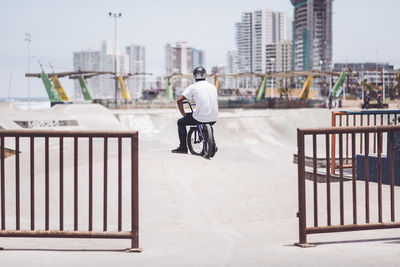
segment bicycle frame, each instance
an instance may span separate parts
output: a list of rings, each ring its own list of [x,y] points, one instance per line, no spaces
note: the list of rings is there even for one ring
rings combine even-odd
[[[205,138],[203,133],[202,126],[206,123],[200,123],[202,124],[198,124],[196,125],[199,130],[201,137],[201,141],[205,141]],[[191,107],[196,105],[194,104],[193,104],[188,101],[183,101],[183,104],[188,104],[190,108],[192,113],[193,113],[193,108]]]
[[[212,126],[214,122],[205,123],[201,122],[196,123],[198,124],[192,126],[197,126],[195,127],[190,127],[189,136],[194,135],[194,144],[201,143],[203,143],[203,155],[207,158],[213,157],[214,156],[217,149],[213,135],[213,130]],[[188,141],[189,145],[189,149],[192,154],[200,155],[197,153],[199,152],[194,152],[192,146],[191,144],[190,146],[190,141]],[[193,110],[192,106],[195,104],[192,104],[188,101],[184,101],[183,104],[188,104],[193,114]],[[195,136],[198,134],[195,132],[199,132],[199,136]],[[198,140],[196,139],[199,138]]]

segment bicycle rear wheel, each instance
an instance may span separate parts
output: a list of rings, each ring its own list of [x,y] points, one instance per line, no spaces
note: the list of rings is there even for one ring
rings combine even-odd
[[[216,147],[213,135],[213,130],[211,125],[207,124],[206,124],[203,129],[204,129],[203,131],[205,136],[204,147],[204,156],[207,158],[213,157],[214,156],[216,151],[215,147]]]
[[[187,136],[187,143],[189,151],[194,155],[203,155],[204,151],[204,146],[198,127],[190,127],[190,129]]]

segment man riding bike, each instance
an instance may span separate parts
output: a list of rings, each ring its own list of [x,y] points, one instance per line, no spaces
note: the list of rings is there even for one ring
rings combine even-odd
[[[188,152],[186,139],[187,135],[186,125],[197,125],[203,123],[209,123],[212,125],[216,122],[218,115],[218,96],[216,87],[212,84],[206,81],[207,72],[203,67],[196,67],[193,72],[193,77],[196,82],[184,90],[177,100],[177,103],[179,110],[183,117],[177,121],[180,144],[178,148],[170,151],[174,153],[182,153],[186,154]],[[183,106],[183,101],[193,99],[196,105],[196,107],[193,113],[185,113]]]

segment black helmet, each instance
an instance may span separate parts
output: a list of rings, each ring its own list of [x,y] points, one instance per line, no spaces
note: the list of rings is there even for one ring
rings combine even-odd
[[[193,76],[195,81],[205,80],[206,78],[207,73],[206,72],[205,68],[201,67],[201,66],[197,67],[196,67],[193,72]]]

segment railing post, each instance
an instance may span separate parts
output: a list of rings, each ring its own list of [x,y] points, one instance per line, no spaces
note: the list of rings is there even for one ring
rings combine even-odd
[[[335,143],[335,134],[332,134],[331,137],[331,174],[335,174],[335,169],[336,165],[335,158],[335,152],[336,154],[335,148],[336,144]],[[336,127],[336,113],[334,112],[332,112],[332,127]]]
[[[131,242],[131,248],[126,250],[129,252],[140,252],[143,250],[139,246],[139,189],[138,176],[139,172],[138,167],[138,145],[139,147],[138,138],[137,132],[131,139],[131,235],[132,233]]]
[[[298,156],[298,200],[299,210],[297,215],[299,219],[299,243],[295,244],[301,247],[308,247],[307,241],[306,226],[306,203],[305,180],[305,161],[304,140],[304,136],[303,132],[299,129],[297,129],[297,134]]]

